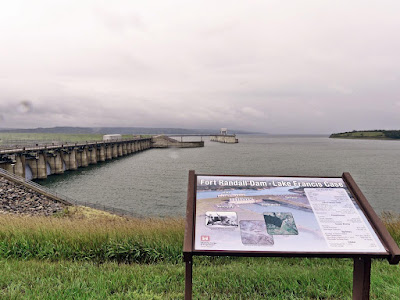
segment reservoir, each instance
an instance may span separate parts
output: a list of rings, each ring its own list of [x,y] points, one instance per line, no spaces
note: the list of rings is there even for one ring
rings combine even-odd
[[[97,203],[131,211],[144,216],[185,216],[188,172],[191,168],[199,174],[216,174],[296,176],[339,177],[345,172],[350,172],[368,200],[377,212],[388,211],[400,212],[400,141],[376,140],[330,139],[326,136],[284,136],[262,135],[238,135],[239,144],[227,144],[211,142],[206,139],[204,148],[180,149],[153,149],[72,171],[68,171],[64,174],[50,176],[45,180],[36,180],[41,184],[71,198],[84,202]],[[187,140],[197,139],[192,137]]]

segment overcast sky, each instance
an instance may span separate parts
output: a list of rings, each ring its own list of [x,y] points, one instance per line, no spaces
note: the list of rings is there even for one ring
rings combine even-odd
[[[148,1],[98,1],[13,0],[2,2],[0,8],[0,128],[13,127],[22,128],[64,126],[123,126],[156,127],[215,128],[224,127],[273,133],[327,133],[361,129],[400,129],[400,1],[319,1],[214,1]]]

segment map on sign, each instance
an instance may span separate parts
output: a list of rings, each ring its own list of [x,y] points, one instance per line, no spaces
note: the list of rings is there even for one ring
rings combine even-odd
[[[272,252],[281,251],[347,253],[382,253],[387,252],[351,194],[342,178],[307,178],[285,177],[245,177],[223,176],[202,176],[198,175],[197,180],[195,225],[195,250],[244,251],[255,251]]]

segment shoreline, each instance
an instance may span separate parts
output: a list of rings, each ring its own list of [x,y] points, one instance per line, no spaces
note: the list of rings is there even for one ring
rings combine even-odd
[[[400,139],[393,139],[385,137],[367,137],[349,136],[331,136],[328,138],[333,139],[339,139],[356,140],[381,140],[392,141],[396,141],[400,140]]]
[[[328,138],[335,139],[345,139],[362,140],[383,140],[396,141],[400,141],[400,139],[389,138],[385,137],[359,137],[349,136],[331,137],[331,136]]]

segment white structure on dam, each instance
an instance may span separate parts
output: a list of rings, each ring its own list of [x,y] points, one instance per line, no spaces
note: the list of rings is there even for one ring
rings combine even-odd
[[[210,135],[210,141],[218,142],[223,143],[238,143],[238,139],[237,139],[235,134],[228,135],[228,129],[226,128],[221,128],[220,133],[219,135]]]

